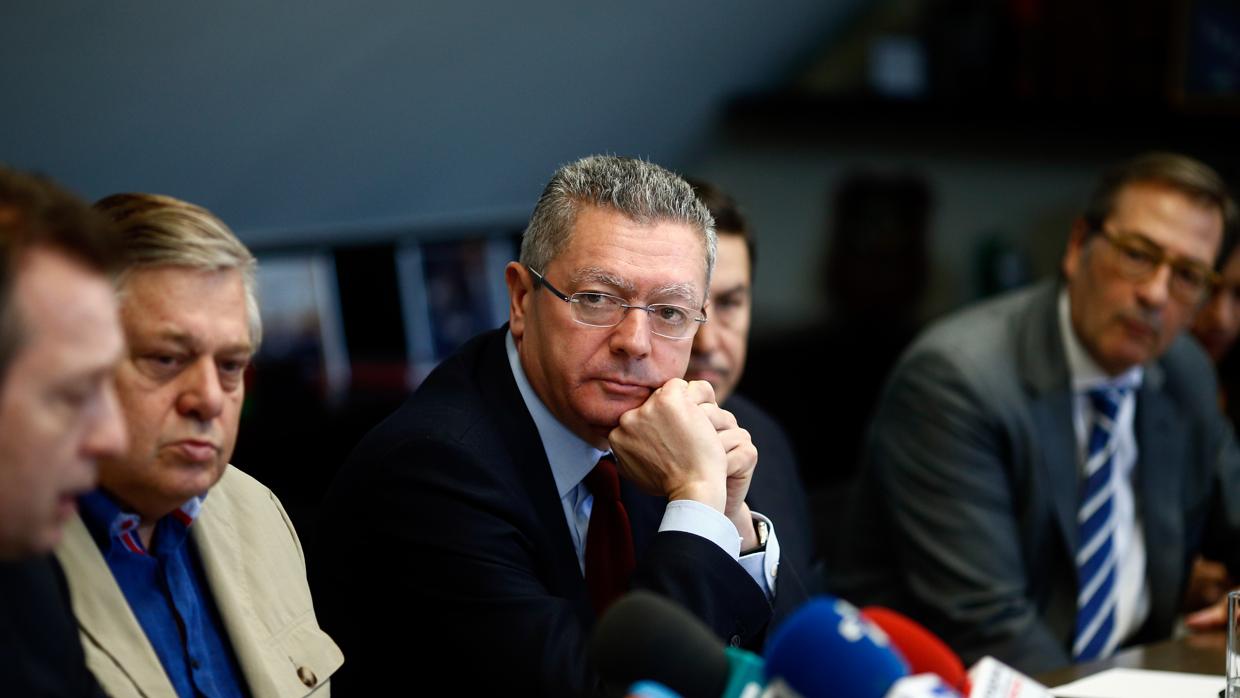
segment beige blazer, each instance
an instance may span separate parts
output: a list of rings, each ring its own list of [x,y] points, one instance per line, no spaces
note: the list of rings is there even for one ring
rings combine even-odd
[[[329,677],[342,665],[344,655],[317,623],[307,582],[303,552],[295,530],[275,494],[248,475],[229,465],[221,479],[210,491],[191,532],[225,629],[253,698],[329,697]],[[68,579],[71,598],[89,667],[107,693],[116,698],[165,698],[176,694],[150,644],[83,521],[77,516],[67,524],[64,540],[56,552]]]

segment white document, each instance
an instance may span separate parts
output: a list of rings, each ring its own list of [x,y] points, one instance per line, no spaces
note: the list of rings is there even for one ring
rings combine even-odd
[[[1225,683],[1223,675],[1207,675],[1122,668],[1113,668],[1051,689],[1052,694],[1058,698],[1217,698]]]

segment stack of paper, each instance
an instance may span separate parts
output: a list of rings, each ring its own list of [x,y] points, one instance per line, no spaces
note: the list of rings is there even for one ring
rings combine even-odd
[[[1120,668],[1113,668],[1052,689],[1052,694],[1058,698],[1217,698],[1225,683],[1223,675],[1207,675]]]

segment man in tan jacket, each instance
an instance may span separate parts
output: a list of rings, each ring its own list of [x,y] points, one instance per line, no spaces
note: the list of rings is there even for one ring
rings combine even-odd
[[[335,643],[317,627],[299,539],[279,502],[268,489],[230,464],[244,395],[243,374],[262,336],[254,288],[255,259],[229,229],[205,209],[161,195],[127,194],[109,197],[95,205],[118,226],[126,258],[116,284],[127,351],[116,372],[117,394],[128,425],[128,451],[100,463],[100,489],[80,499],[81,514],[70,522],[58,555],[67,575],[88,664],[106,691],[115,696],[326,696],[329,677],[344,661]]]

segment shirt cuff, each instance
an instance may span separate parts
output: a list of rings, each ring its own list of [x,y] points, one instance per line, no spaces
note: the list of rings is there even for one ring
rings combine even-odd
[[[765,515],[750,511],[753,517],[765,521],[770,529],[765,549],[740,557],[741,540],[735,526],[725,515],[710,507],[694,500],[676,500],[668,503],[659,528],[659,532],[676,531],[695,534],[713,542],[732,558],[737,560],[770,600],[774,597],[775,581],[780,557],[778,541],[773,524]]]
[[[658,532],[675,531],[696,534],[713,542],[734,559],[739,559],[741,540],[735,527],[729,519],[720,512],[705,504],[692,500],[670,501],[666,508]]]

